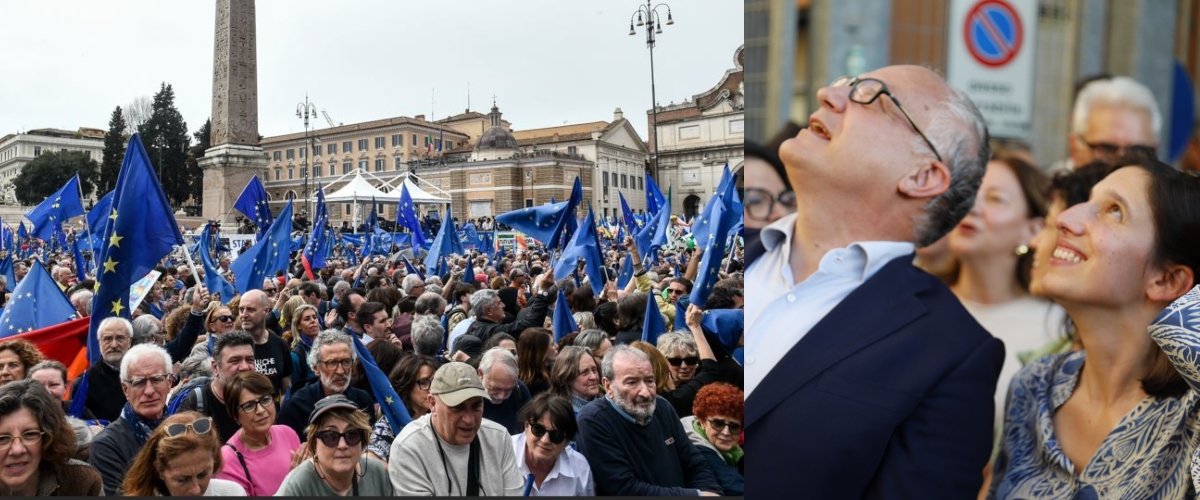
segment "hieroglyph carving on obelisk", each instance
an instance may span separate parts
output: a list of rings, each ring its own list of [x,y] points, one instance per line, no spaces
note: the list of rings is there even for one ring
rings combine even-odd
[[[245,145],[258,145],[256,38],[255,25],[255,0],[217,0],[213,78],[212,145],[232,144]]]

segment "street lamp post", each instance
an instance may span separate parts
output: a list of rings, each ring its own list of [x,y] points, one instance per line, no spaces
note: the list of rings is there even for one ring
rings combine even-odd
[[[653,51],[655,44],[655,35],[662,33],[661,15],[658,11],[659,7],[665,9],[667,14],[666,25],[674,25],[669,4],[663,3],[653,6],[651,0],[647,0],[645,5],[641,5],[631,14],[629,35],[636,35],[634,17],[636,17],[636,26],[645,26],[646,36],[646,43],[650,53],[650,68],[652,99],[652,123],[654,139],[652,158],[654,169],[653,173],[656,181],[661,182],[659,175],[658,154],[658,148],[659,140],[657,126],[657,104],[655,86]]]
[[[310,207],[309,204],[310,197],[308,190],[309,167],[313,151],[310,136],[310,118],[315,118],[317,111],[314,103],[309,102],[307,94],[304,102],[297,105],[296,117],[304,119],[305,139],[304,147],[306,148],[305,155],[302,162],[302,175],[304,182],[305,209],[306,217]]]

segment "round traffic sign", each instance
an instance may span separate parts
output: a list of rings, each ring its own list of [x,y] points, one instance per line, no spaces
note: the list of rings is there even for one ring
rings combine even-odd
[[[977,61],[986,66],[997,67],[1007,64],[1019,53],[1023,38],[1023,31],[1020,18],[1015,9],[1004,0],[983,0],[970,10],[964,22],[964,38],[969,52]]]

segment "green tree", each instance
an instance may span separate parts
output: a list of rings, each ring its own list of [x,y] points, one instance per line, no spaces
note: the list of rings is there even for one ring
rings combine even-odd
[[[200,159],[204,157],[205,153],[211,146],[211,120],[206,120],[205,124],[197,131],[193,135],[197,142],[189,150],[187,164],[187,168],[191,184],[191,191],[192,205],[198,210],[202,207],[203,193],[203,171],[198,163]]]
[[[112,113],[109,124],[109,129],[105,136],[98,185],[98,195],[101,196],[114,188],[125,153],[125,148],[128,138],[125,134],[127,126],[121,107],[117,106]]]
[[[190,139],[186,123],[174,103],[175,96],[171,85],[163,83],[153,98],[153,111],[149,119],[139,127],[139,133],[150,160],[158,174],[165,193],[170,203],[176,207],[182,206],[188,199],[192,192],[191,180],[187,168],[188,150]]]
[[[99,174],[99,164],[82,151],[65,151],[44,153],[25,165],[21,172],[13,181],[17,199],[23,206],[36,205],[55,192],[72,177],[79,173],[82,195],[86,196],[92,192]]]

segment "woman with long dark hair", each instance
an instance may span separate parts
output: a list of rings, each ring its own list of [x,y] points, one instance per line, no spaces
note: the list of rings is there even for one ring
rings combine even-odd
[[[549,370],[558,354],[557,347],[553,340],[553,333],[543,328],[530,328],[521,332],[517,345],[517,357],[519,372],[518,377],[529,389],[530,395],[535,397],[550,388],[549,378],[550,380]]]

